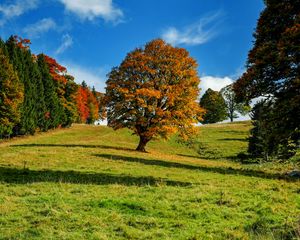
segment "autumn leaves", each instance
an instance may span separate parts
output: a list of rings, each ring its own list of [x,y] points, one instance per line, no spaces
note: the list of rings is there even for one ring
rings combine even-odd
[[[151,140],[157,137],[167,138],[171,134],[177,132],[185,139],[189,137],[195,130],[193,124],[199,121],[204,111],[196,101],[199,93],[198,85],[200,81],[197,72],[197,63],[189,54],[185,49],[177,48],[165,43],[163,40],[157,39],[146,44],[144,48],[139,48],[129,53],[119,67],[113,69],[108,76],[106,91],[108,125],[115,129],[127,127],[140,137],[140,141],[137,150],[141,151],[145,151],[146,144]]]

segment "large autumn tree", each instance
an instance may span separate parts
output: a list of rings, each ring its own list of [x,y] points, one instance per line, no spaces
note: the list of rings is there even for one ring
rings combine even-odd
[[[262,105],[264,112],[276,114],[265,114],[262,116],[253,119],[258,125],[257,121],[268,122],[273,122],[265,126],[271,129],[264,129],[265,133],[267,130],[275,136],[273,143],[275,146],[270,154],[277,155],[279,148],[288,148],[291,142],[296,146],[299,144],[300,134],[300,10],[300,0],[294,0],[276,1],[274,0],[265,0],[266,7],[260,15],[254,35],[255,39],[254,44],[248,55],[247,70],[239,80],[234,85],[234,90],[239,101],[248,101],[254,97],[264,96],[268,99]],[[256,139],[262,137],[251,135]],[[261,131],[257,131],[253,134],[260,134]],[[258,114],[263,111],[259,110]]]
[[[200,121],[203,110],[196,101],[199,91],[198,86],[200,81],[197,72],[197,63],[189,54],[185,49],[174,47],[166,43],[162,39],[157,39],[146,44],[144,48],[138,48],[130,52],[119,66],[112,69],[108,76],[106,91],[108,125],[116,130],[122,128],[129,128],[140,137],[140,141],[136,150],[141,151],[145,151],[145,147],[148,142],[154,138],[159,136],[165,138],[170,134],[178,131],[183,138],[185,138],[194,131],[193,123]]]

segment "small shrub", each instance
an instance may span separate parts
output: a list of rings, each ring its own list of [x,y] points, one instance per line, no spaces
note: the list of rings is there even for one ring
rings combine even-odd
[[[198,145],[197,153],[202,157],[209,159],[217,159],[221,157],[222,156],[222,152],[219,150],[211,147],[204,143],[202,143]]]
[[[244,164],[254,164],[262,162],[259,160],[261,159],[251,157],[250,154],[243,152],[239,152],[241,153],[238,153],[236,157],[237,161],[238,161]]]

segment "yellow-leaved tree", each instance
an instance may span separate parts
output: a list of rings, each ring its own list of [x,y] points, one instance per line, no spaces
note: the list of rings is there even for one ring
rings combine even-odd
[[[199,93],[198,85],[200,81],[197,71],[197,63],[189,54],[185,49],[171,46],[160,39],[156,39],[146,44],[144,48],[138,48],[129,53],[120,65],[112,69],[108,76],[106,91],[107,111],[108,125],[116,130],[122,128],[129,128],[140,137],[140,141],[136,150],[145,152],[145,146],[151,140],[157,137],[167,138],[170,134],[178,132],[180,136],[186,139],[195,132],[194,124],[200,121],[204,111],[196,101]]]

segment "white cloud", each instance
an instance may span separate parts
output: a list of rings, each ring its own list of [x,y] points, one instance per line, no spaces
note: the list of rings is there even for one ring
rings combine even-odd
[[[233,79],[232,79],[229,77],[220,77],[208,76],[204,76],[200,78],[201,82],[200,80],[201,95],[203,95],[208,88],[210,88],[215,91],[219,91],[224,87],[232,83],[233,83]]]
[[[38,4],[38,0],[15,0],[14,3],[0,5],[0,15],[1,17],[0,22],[0,26],[5,24],[7,20],[20,16],[26,12],[33,9],[37,8]]]
[[[123,16],[123,14],[122,10],[118,8],[113,5],[112,0],[59,0],[60,2],[64,4],[67,11],[74,13],[84,20],[93,20],[98,17],[102,18],[106,21],[110,21],[116,23],[118,23]]]
[[[73,63],[67,62],[66,63],[62,63],[62,65],[66,67],[70,75],[74,76],[75,80],[78,84],[81,84],[83,80],[84,81],[88,84],[87,85],[91,87],[94,86],[96,90],[101,92],[105,92],[105,88],[106,84],[105,85],[106,79],[106,75],[105,68],[100,68],[96,69],[92,68],[87,68]]]
[[[40,37],[41,34],[46,32],[50,30],[54,30],[58,27],[57,26],[54,20],[50,18],[45,18],[41,20],[24,28],[24,33],[25,33],[31,38],[36,38]]]
[[[180,30],[174,27],[170,27],[166,29],[164,33],[162,34],[162,38],[167,42],[173,45],[178,45],[182,44],[187,45],[199,45],[205,43],[217,35],[218,33],[216,29],[220,22],[220,18],[222,14],[221,12],[217,12],[209,16],[205,16],[195,23],[191,25],[187,26]]]
[[[63,35],[62,39],[62,43],[59,47],[55,52],[56,55],[63,53],[63,52],[73,45],[73,40],[71,36],[68,34],[64,34],[66,35]]]

